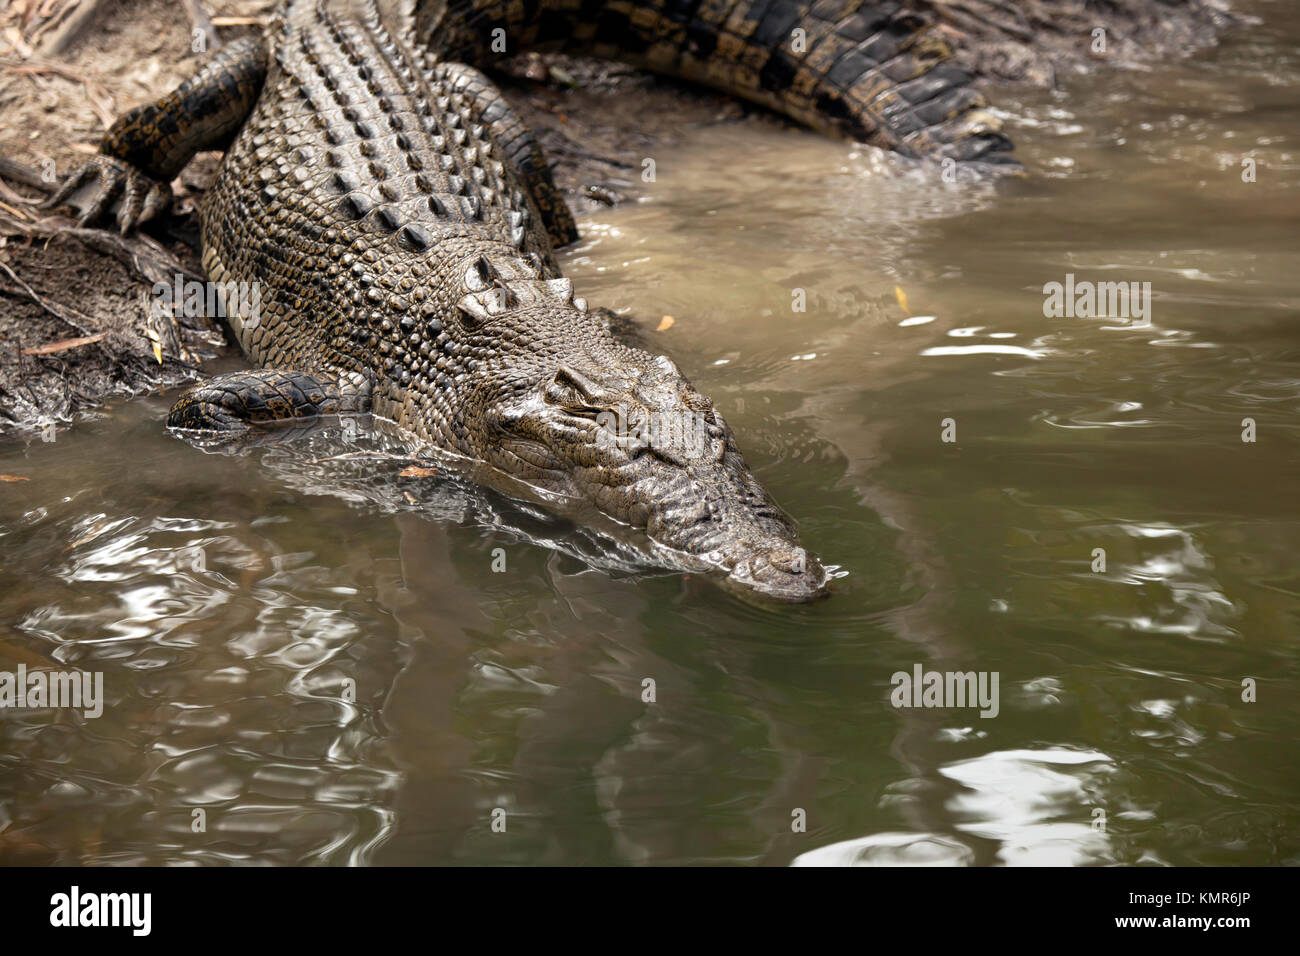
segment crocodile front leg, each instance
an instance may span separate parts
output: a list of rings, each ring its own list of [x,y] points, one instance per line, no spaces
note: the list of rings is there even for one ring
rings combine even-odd
[[[226,146],[251,112],[267,73],[265,46],[260,38],[248,38],[229,44],[196,74],[157,102],[137,107],[119,118],[105,135],[99,155],[75,171],[46,203],[48,207],[60,205],[85,186],[93,184],[93,191],[79,218],[83,225],[93,223],[116,205],[116,220],[123,233],[167,210],[171,201],[169,184],[198,151]]]
[[[219,375],[189,389],[173,405],[168,420],[168,427],[191,431],[241,433],[253,426],[274,425],[304,419],[347,412],[364,413],[370,411],[370,387],[368,381],[358,377],[273,369],[258,369]]]

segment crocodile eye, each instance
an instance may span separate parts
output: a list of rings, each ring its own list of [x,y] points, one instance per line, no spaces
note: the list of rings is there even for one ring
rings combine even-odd
[[[545,388],[544,397],[547,403],[562,408],[571,413],[585,417],[593,417],[611,407],[613,403],[600,385],[572,367],[565,365],[559,369]]]

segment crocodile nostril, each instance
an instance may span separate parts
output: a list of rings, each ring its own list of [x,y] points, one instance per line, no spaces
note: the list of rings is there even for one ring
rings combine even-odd
[[[774,551],[767,556],[767,560],[774,566],[785,572],[795,574],[802,574],[807,568],[807,556],[805,551],[799,547],[791,550]]]
[[[823,568],[800,547],[779,547],[738,559],[728,577],[729,581],[739,586],[742,590],[786,601],[805,602],[826,596],[828,576]]]
[[[757,581],[782,577],[786,575],[801,576],[809,571],[809,560],[806,552],[801,548],[780,548],[751,555],[736,562],[732,573],[744,578],[751,578]]]

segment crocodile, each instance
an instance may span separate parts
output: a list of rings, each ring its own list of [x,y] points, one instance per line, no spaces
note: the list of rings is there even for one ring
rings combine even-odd
[[[801,546],[795,526],[753,475],[721,413],[666,356],[645,352],[613,334],[608,314],[588,307],[561,273],[554,250],[576,239],[576,227],[539,145],[495,86],[474,65],[486,57],[478,39],[505,28],[523,43],[603,54],[620,42],[639,63],[748,94],[805,121],[894,148],[997,163],[1006,156],[1004,141],[971,115],[978,102],[916,42],[917,24],[894,4],[614,2],[377,4],[371,0],[288,0],[261,34],[228,44],[176,90],[119,118],[105,136],[98,155],[68,178],[49,204],[84,195],[83,222],[114,218],[124,232],[157,217],[170,206],[169,183],[198,150],[225,149],[224,161],[200,208],[202,261],[210,281],[254,283],[259,307],[229,313],[231,331],[256,368],[215,376],[186,391],[173,406],[167,423],[181,432],[240,434],[280,424],[356,412],[387,420],[416,442],[459,456],[559,501],[577,501],[648,536],[665,567],[711,571],[744,594],[804,602],[827,594],[831,571]],[[810,37],[803,60],[789,60],[781,43],[793,23],[803,23]]]

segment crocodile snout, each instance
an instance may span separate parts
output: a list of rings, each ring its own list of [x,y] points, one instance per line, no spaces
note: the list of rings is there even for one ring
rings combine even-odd
[[[812,601],[827,596],[829,575],[823,566],[800,547],[792,546],[763,551],[737,560],[727,578],[728,584],[742,592],[784,602],[799,603]]]

